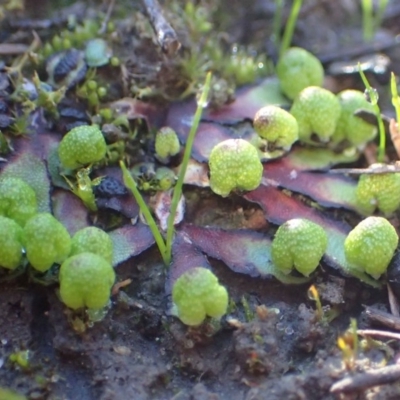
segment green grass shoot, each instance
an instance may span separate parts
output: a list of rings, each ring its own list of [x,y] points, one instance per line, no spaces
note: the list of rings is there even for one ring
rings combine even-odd
[[[168,218],[167,225],[166,240],[163,236],[149,208],[137,187],[136,183],[122,160],[120,166],[122,171],[124,184],[132,193],[135,198],[144,217],[153,235],[160,252],[165,265],[169,266],[172,256],[172,247],[174,232],[174,222],[177,209],[182,193],[183,184],[193,145],[195,136],[201,119],[202,113],[208,102],[208,96],[211,85],[211,73],[209,72],[206,77],[202,92],[197,104],[197,108],[193,118],[193,122],[187,139],[182,162],[172,197],[170,211]]]
[[[366,93],[368,96],[370,101],[374,108],[376,115],[378,123],[379,137],[380,137],[379,144],[379,148],[377,160],[381,163],[384,161],[385,156],[386,140],[385,129],[382,118],[380,110],[378,103],[379,96],[376,90],[370,86],[369,82],[361,68],[361,64],[359,62],[358,65],[359,73],[366,89]]]

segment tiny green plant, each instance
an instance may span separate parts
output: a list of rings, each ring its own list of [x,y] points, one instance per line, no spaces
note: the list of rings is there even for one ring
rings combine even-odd
[[[359,73],[366,88],[366,94],[370,102],[373,106],[377,117],[379,134],[380,142],[379,140],[378,162],[384,162],[386,143],[385,128],[383,122],[382,115],[381,117],[380,109],[378,104],[379,96],[376,89],[372,88],[369,82],[361,68],[360,62],[358,65]]]
[[[136,183],[127,169],[124,162],[120,160],[120,166],[122,170],[124,183],[128,189],[130,189],[138,204],[143,215],[146,220],[153,235],[162,257],[165,265],[167,266],[170,264],[172,255],[172,246],[174,230],[174,222],[177,209],[182,192],[183,183],[195,137],[200,121],[202,115],[203,109],[207,106],[212,74],[209,72],[206,77],[202,92],[198,101],[196,110],[188,136],[180,169],[176,185],[175,185],[172,197],[169,218],[168,216],[166,238],[165,240],[154,218],[151,213],[149,208],[138,189]]]
[[[357,321],[353,317],[350,321],[350,326],[348,330],[341,336],[339,336],[337,340],[337,344],[342,353],[343,362],[347,370],[351,370],[355,365],[359,347],[357,331]]]

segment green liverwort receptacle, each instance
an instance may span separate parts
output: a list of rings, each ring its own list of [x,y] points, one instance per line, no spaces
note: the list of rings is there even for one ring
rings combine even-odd
[[[201,267],[196,267],[186,272],[180,276],[174,284],[172,293],[173,301],[177,308],[179,317],[184,324],[193,326],[200,325],[207,316],[218,318],[222,316],[226,313],[228,305],[228,294],[224,286],[220,285],[216,276],[208,269]]]
[[[99,228],[92,226],[81,229],[76,232],[72,238],[71,243],[71,249],[70,256],[71,256],[85,252],[88,252],[96,254],[102,257],[111,264],[113,257],[113,243],[110,237],[106,232]]]
[[[24,226],[27,220],[37,213],[38,206],[35,192],[27,183],[19,178],[9,177],[0,178],[0,215],[10,218],[16,221],[19,225]]]
[[[115,273],[110,263],[97,254],[86,252],[72,256],[65,260],[61,265],[59,278],[60,284],[60,296],[63,303],[74,310],[86,307],[90,309],[98,310],[103,308],[107,305],[115,279]]]
[[[377,208],[386,215],[390,215],[400,207],[400,173],[384,173],[382,174],[365,174],[360,176],[356,191],[356,204],[358,209],[363,215],[372,215]],[[385,164],[374,164],[369,167],[372,169],[381,169]]]
[[[58,153],[62,167],[69,169],[77,169],[99,161],[105,157],[106,153],[106,143],[103,134],[97,125],[82,125],[74,128],[67,133],[60,142],[58,149]]]
[[[298,127],[297,120],[287,111],[279,107],[272,105],[268,105],[257,111],[253,121],[253,125],[255,130],[259,136],[268,141],[268,147],[278,148],[286,151],[290,150],[291,146],[298,138]]]
[[[23,229],[22,237],[24,246],[26,251],[27,257],[32,267],[41,272],[47,271],[54,263],[61,264],[69,255],[71,248],[71,239],[67,230],[55,217],[48,213],[39,213],[28,220]]]
[[[331,92],[323,88],[314,86],[310,86],[301,91],[294,101],[290,111],[292,115],[296,118],[299,128],[299,140],[311,144],[315,143],[312,134],[318,136],[319,141],[324,143],[328,142],[335,131],[336,127],[341,111],[340,103],[336,96]]]
[[[347,260],[352,268],[358,271],[366,272],[377,280],[386,270],[391,260],[398,245],[398,236],[395,229],[385,218],[372,216],[360,222],[348,235],[344,243],[345,255]]]
[[[363,92],[355,90],[345,90],[336,95],[341,105],[341,113],[334,133],[332,137],[332,142],[339,143],[344,140],[355,146],[360,146],[364,145],[375,137],[377,133],[377,129],[376,125],[370,124],[354,114],[359,110],[364,110],[370,112],[371,114],[375,114],[375,110],[373,105],[367,101]]]
[[[180,149],[180,143],[178,137],[176,133],[172,128],[168,127],[163,127],[156,133],[155,142],[155,148],[156,154],[159,158],[163,160],[175,155],[179,153]]]
[[[210,187],[215,193],[224,197],[228,196],[231,191],[236,190],[253,190],[257,188],[261,182],[263,167],[256,148],[248,142],[242,139],[228,139],[216,145],[212,150],[209,158],[210,178]]]
[[[311,86],[322,86],[324,75],[323,67],[320,61],[312,54],[306,50],[298,47],[293,47],[284,52],[276,67],[276,72],[280,82],[282,92],[289,98],[294,99],[304,88]]]
[[[309,276],[318,266],[321,259],[326,250],[328,243],[327,235],[322,227],[309,220],[299,218],[290,220],[286,222],[278,228],[272,243],[271,252],[272,260],[274,264],[278,269],[287,274],[294,268],[305,276]]]
[[[12,270],[16,268],[21,264],[23,248],[21,243],[22,241],[22,230],[21,226],[17,224],[14,220],[1,216],[0,217],[0,267],[6,268]]]

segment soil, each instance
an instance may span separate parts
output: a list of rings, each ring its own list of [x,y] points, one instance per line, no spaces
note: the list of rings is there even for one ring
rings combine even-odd
[[[31,399],[76,400],[172,399],[177,400],[267,400],[400,399],[400,384],[394,381],[384,385],[335,394],[331,392],[332,385],[343,378],[394,363],[399,351],[398,341],[367,341],[354,360],[347,361],[336,340],[348,329],[351,317],[356,320],[358,329],[369,328],[371,324],[364,311],[365,305],[388,311],[390,307],[386,288],[376,289],[324,266],[313,281],[320,294],[325,316],[318,315],[315,302],[309,298],[309,285],[287,286],[274,279],[261,279],[235,273],[218,260],[210,259],[213,271],[228,290],[231,300],[230,312],[218,323],[209,320],[199,328],[188,328],[168,312],[170,300],[165,293],[166,272],[157,248],[153,247],[117,267],[117,281],[132,279],[131,283],[113,296],[111,306],[105,318],[79,334],[72,327],[74,315],[67,311],[57,296],[57,287],[36,284],[23,277],[16,281],[0,283],[0,388],[9,388]],[[311,1],[305,1],[294,37],[295,44],[312,50],[323,59],[329,56],[336,61],[345,61],[343,39],[360,35],[360,9],[357,1]],[[187,187],[185,191],[186,198],[193,199],[188,205],[185,221],[196,224],[229,227],[247,227],[264,231],[270,229],[258,206],[246,202],[236,195],[224,201],[205,189]],[[268,34],[263,30],[265,25],[271,26],[274,1],[253,1],[246,9],[238,0],[223,6],[229,34],[242,43],[269,47]],[[389,4],[382,26],[392,35],[398,33],[399,3],[393,0]],[[329,77],[328,81],[337,91],[344,87],[359,87],[358,76],[343,74]],[[400,47],[394,46],[385,50],[397,75],[400,71]],[[10,362],[10,355],[29,350],[28,366]],[[373,81],[387,95],[383,100],[383,113],[393,115],[386,85]],[[369,46],[363,55],[373,55],[382,43],[379,34],[374,44]],[[29,17],[45,17],[33,13],[31,0],[27,11]],[[12,400],[11,395],[0,392],[0,400]]]

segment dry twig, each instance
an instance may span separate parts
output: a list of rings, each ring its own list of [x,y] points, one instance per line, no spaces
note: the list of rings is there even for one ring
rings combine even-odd
[[[141,0],[144,6],[150,22],[157,37],[157,39],[163,51],[167,56],[171,57],[175,55],[181,46],[181,44],[178,39],[175,31],[168,22],[163,15],[161,7],[157,1],[158,0]]]

